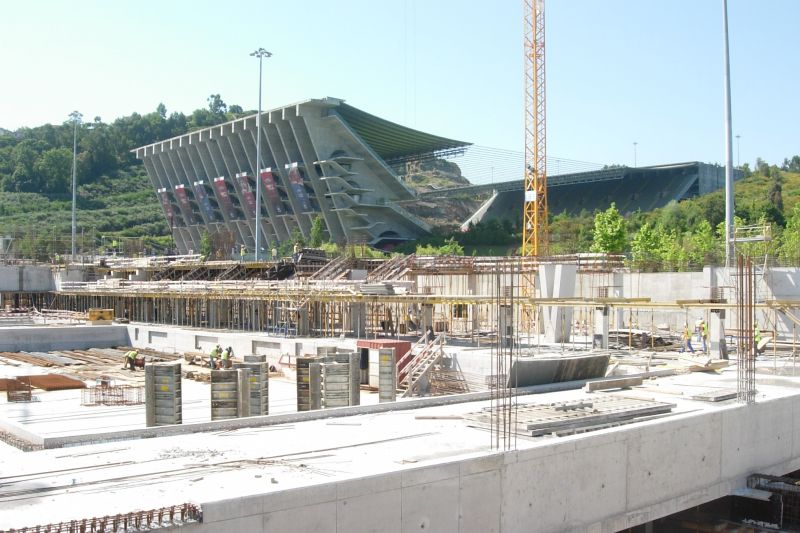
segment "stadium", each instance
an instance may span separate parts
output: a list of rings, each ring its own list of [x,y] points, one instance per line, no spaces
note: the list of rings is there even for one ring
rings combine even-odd
[[[428,234],[435,225],[468,227],[470,223],[496,218],[518,223],[522,219],[523,180],[422,191],[415,190],[402,178],[418,162],[443,158],[458,161],[458,156],[469,150],[471,144],[418,131],[380,118],[346,104],[344,100],[330,97],[309,100],[263,112],[262,149],[260,224],[262,253],[284,242],[309,237],[315,217],[321,217],[327,239],[337,243],[363,243],[382,249]],[[136,156],[142,160],[161,203],[179,253],[197,252],[206,233],[233,256],[238,256],[242,247],[249,255],[255,248],[256,190],[256,114],[134,149]],[[690,161],[686,163],[632,168],[623,166],[551,176],[548,181],[550,213],[593,211],[615,203],[621,212],[645,211],[719,189],[725,184],[723,167]],[[467,211],[448,208],[448,204],[468,198]],[[435,216],[423,216],[427,207]]]

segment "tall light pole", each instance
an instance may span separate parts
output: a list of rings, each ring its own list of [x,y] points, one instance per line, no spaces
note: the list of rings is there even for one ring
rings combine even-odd
[[[734,137],[736,137],[737,143],[737,168],[741,168],[740,159],[740,138],[741,136],[742,135],[738,134]]]
[[[256,123],[257,125],[257,143],[255,173],[256,173],[256,191],[255,236],[255,253],[254,257],[255,261],[259,261],[260,243],[260,224],[261,202],[261,179],[260,175],[261,165],[261,125],[262,103],[262,66],[264,57],[270,58],[272,54],[263,48],[259,48],[249,55],[259,58],[259,80],[258,103],[258,111]]]
[[[72,188],[72,204],[71,227],[71,262],[73,262],[76,255],[76,194],[77,186],[76,171],[77,149],[77,128],[83,115],[77,111],[73,111],[69,116],[74,125],[73,144]]]
[[[729,48],[728,31],[727,0],[723,0],[723,27],[724,49],[724,101],[725,129],[724,136],[726,161],[725,178],[725,236],[726,240],[725,247],[726,259],[725,263],[726,267],[730,267],[734,250],[733,244],[733,223],[734,201],[733,190],[732,145],[731,102]]]
[[[634,168],[638,166],[637,163],[637,148],[638,142],[633,142],[634,152]]]

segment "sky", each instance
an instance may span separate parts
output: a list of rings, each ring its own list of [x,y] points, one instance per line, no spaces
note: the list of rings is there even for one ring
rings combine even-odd
[[[190,112],[207,104],[208,95],[219,93],[225,102],[255,110],[258,96],[258,60],[248,54],[260,46],[275,54],[264,62],[263,91],[264,109],[313,98],[338,97],[363,110],[404,125],[489,148],[485,166],[502,165],[503,150],[518,154],[524,149],[523,110],[522,2],[515,0],[237,0],[222,2],[202,0],[79,0],[5,2],[0,23],[1,127],[8,129],[62,122],[76,109],[89,121],[98,115],[105,123],[133,112],[148,113],[163,102],[169,111]],[[724,162],[722,0],[546,0],[547,154],[552,157],[602,164],[652,165],[687,161]],[[733,133],[741,138],[733,144],[734,164],[752,162],[758,157],[775,164],[800,152],[800,45],[795,28],[800,16],[800,0],[729,0]]]

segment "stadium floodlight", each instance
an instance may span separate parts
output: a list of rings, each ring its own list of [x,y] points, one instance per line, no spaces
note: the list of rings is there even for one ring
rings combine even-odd
[[[76,171],[77,147],[77,128],[79,123],[81,122],[82,114],[77,111],[73,111],[69,116],[74,125],[73,140],[73,155],[72,178],[72,203],[71,226],[71,262],[73,262],[76,255],[76,192],[77,188]]]
[[[270,58],[272,54],[263,48],[259,48],[249,55],[259,58],[259,78],[258,101],[258,111],[256,123],[257,127],[257,142],[255,171],[256,187],[256,194],[255,233],[255,253],[254,257],[255,261],[259,261],[260,242],[261,185],[261,125],[262,103],[262,66],[264,57]]]

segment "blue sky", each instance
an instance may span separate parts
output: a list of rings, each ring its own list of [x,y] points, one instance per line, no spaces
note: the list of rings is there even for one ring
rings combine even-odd
[[[150,112],[162,101],[170,111],[188,112],[206,105],[207,95],[219,92],[227,103],[256,108],[258,66],[248,53],[261,45],[275,54],[265,62],[264,90],[265,108],[315,97],[335,96],[376,115],[423,130],[489,147],[518,151],[523,149],[522,8],[519,1],[419,0],[169,1],[45,1],[5,2],[0,23],[2,90],[0,127],[9,128],[62,122],[73,109],[105,121],[134,112]],[[633,142],[637,142],[638,165],[695,160],[724,162],[721,0],[547,0],[547,93],[548,155],[596,163],[633,164]],[[729,0],[734,134],[741,135],[741,162],[753,162],[757,156],[775,163],[800,152],[798,89],[800,85],[800,47],[795,27],[800,17],[800,0]]]

